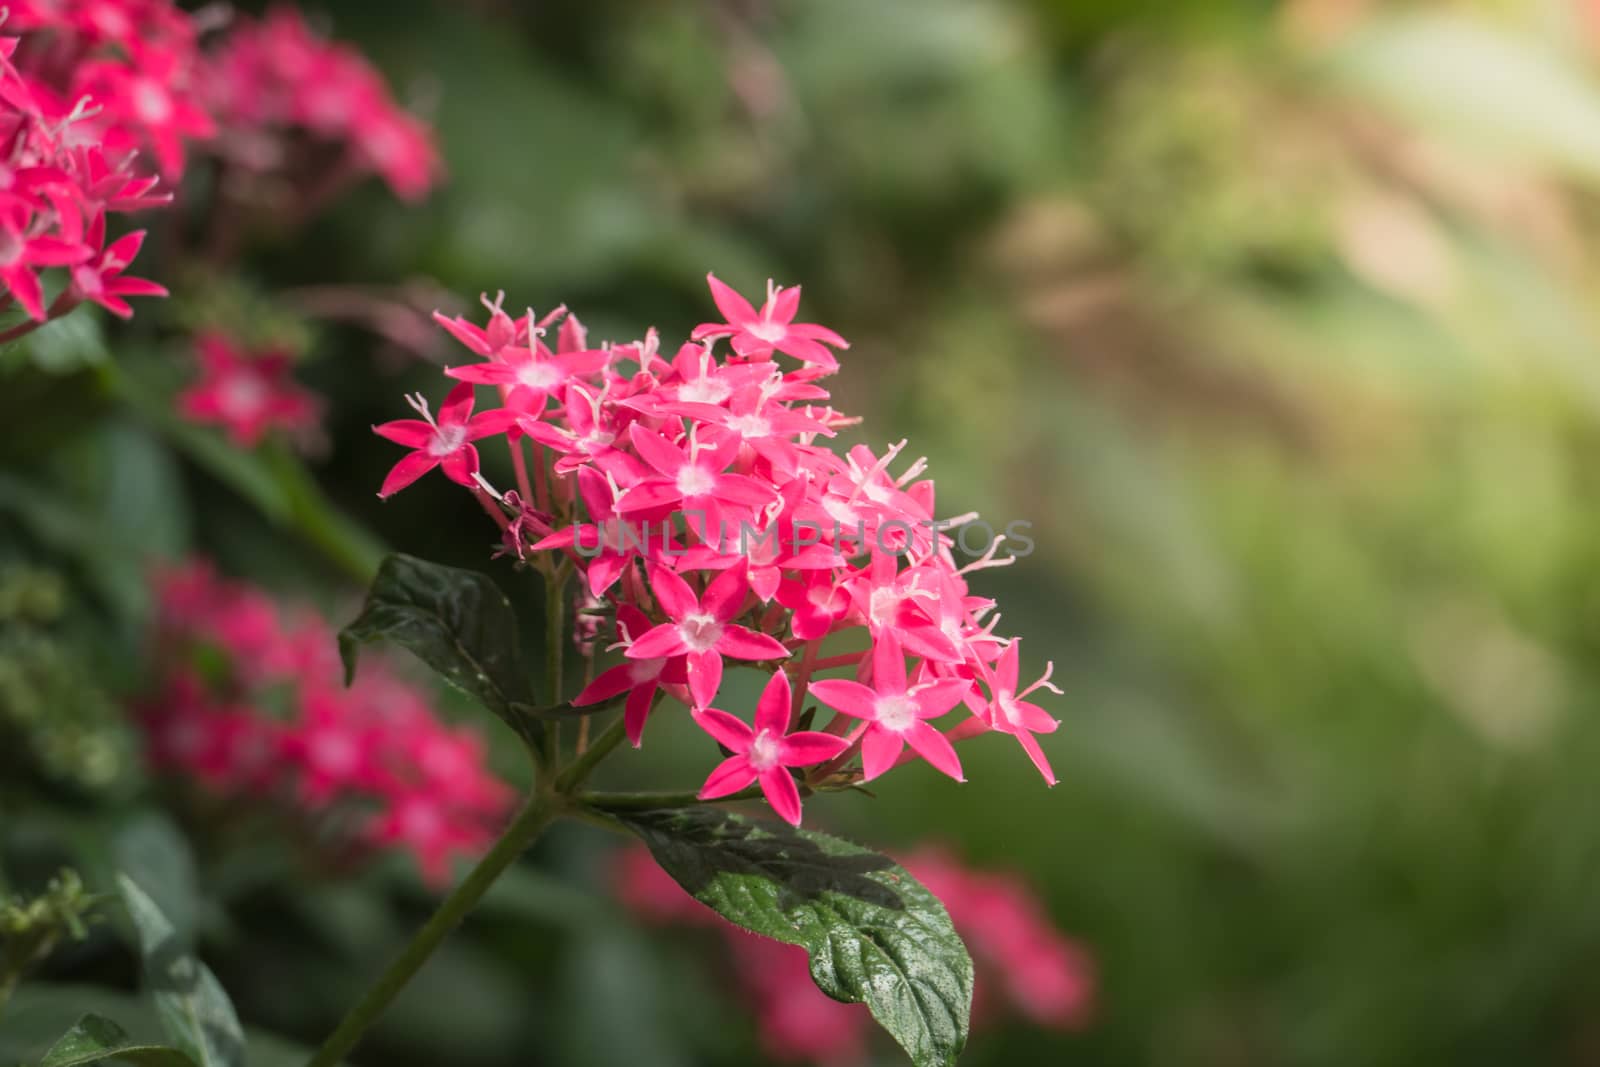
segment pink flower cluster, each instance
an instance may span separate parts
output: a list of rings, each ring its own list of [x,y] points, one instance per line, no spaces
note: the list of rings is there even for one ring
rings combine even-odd
[[[166,295],[161,285],[123,274],[143,246],[143,230],[107,243],[107,216],[165,205],[171,196],[155,192],[156,178],[136,168],[137,152],[151,149],[167,178],[176,179],[182,172],[185,140],[211,134],[211,122],[187,94],[195,57],[195,32],[189,17],[164,0],[95,0],[66,4],[26,0],[11,6],[5,28],[22,35],[0,37],[0,195],[0,282],[35,323],[63,314],[88,299],[125,318],[133,314],[126,297]],[[51,267],[69,268],[69,283],[47,309],[38,270]]]
[[[195,422],[221,425],[238,447],[251,447],[272,430],[303,438],[315,429],[323,406],[317,395],[295,383],[291,375],[293,362],[289,352],[275,348],[252,353],[238,342],[218,332],[206,332],[196,338],[195,350],[202,378],[179,394],[176,402],[179,413]]]
[[[1045,676],[1025,687],[1019,680],[1019,641],[995,634],[994,602],[970,593],[967,574],[1011,561],[997,557],[999,538],[976,561],[958,564],[953,540],[935,520],[935,491],[921,461],[900,465],[904,441],[878,454],[858,445],[842,457],[818,443],[856,420],[835,411],[820,380],[836,371],[844,339],[824,326],[797,322],[800,290],[771,286],[759,310],[713,276],[710,289],[723,321],[705,323],[667,360],[654,331],[635,343],[592,345],[575,315],[512,316],[486,297],[487,324],[435,316],[479,361],[445,371],[458,382],[435,415],[421,396],[409,398],[419,417],[380,425],[375,432],[411,450],[388,474],[379,496],[390,496],[436,467],[477,496],[519,557],[576,570],[588,607],[613,608],[622,663],[600,674],[573,702],[582,706],[625,697],[627,737],[637,746],[659,692],[688,705],[694,722],[729,753],[704,784],[706,800],[758,787],[782,819],[798,824],[804,789],[856,780],[848,765],[859,755],[864,781],[917,757],[959,781],[963,770],[952,743],[992,730],[1015,737],[1048,783],[1056,779],[1034,735],[1054,731],[1058,722],[1028,697],[1040,687],[1060,693]],[[727,662],[750,665],[769,676],[752,723],[715,707]],[[494,437],[508,446],[518,487],[501,494],[480,473],[479,445]],[[837,712],[821,730],[797,729],[809,698]],[[478,411],[475,386],[493,387],[495,405]],[[935,725],[958,709],[966,713],[952,725]]]
[[[447,883],[453,857],[480,853],[491,843],[515,796],[486,766],[484,740],[472,728],[447,725],[437,717],[424,694],[375,661],[349,689],[343,686],[333,633],[320,617],[308,611],[286,610],[259,589],[220,578],[208,564],[193,562],[156,574],[158,687],[137,708],[154,768],[190,780],[211,795],[270,806],[328,837],[329,855],[388,848],[411,855],[431,884]]]
[[[140,250],[146,234],[140,230],[108,242],[107,216],[168,204],[172,194],[156,192],[157,176],[175,188],[196,145],[202,145],[253,172],[270,172],[293,180],[311,206],[362,173],[379,173],[401,198],[416,199],[428,191],[442,171],[428,128],[395,104],[382,77],[357,52],[317,37],[293,8],[277,9],[259,23],[238,15],[213,50],[201,48],[202,21],[167,0],[14,0],[4,11],[0,54],[0,283],[35,323],[64,314],[87,299],[126,319],[132,314],[128,296],[165,296],[162,286],[124,274]],[[47,309],[38,271],[53,267],[69,269],[69,283]]]
[[[974,1021],[977,1026],[999,1022],[1008,1016],[1053,1029],[1070,1030],[1086,1026],[1092,1014],[1095,983],[1093,962],[1082,947],[1058,931],[1028,883],[1018,875],[969,869],[943,849],[923,849],[901,863],[942,900],[973,957],[976,971]],[[775,1060],[841,1065],[865,1062],[872,1021],[863,1005],[838,1003],[820,992],[811,980],[805,949],[751,934],[723,920],[679,887],[641,846],[619,852],[613,871],[614,892],[629,910],[650,922],[713,928],[724,937],[738,990],[754,1011],[764,1052]]]
[[[253,171],[289,172],[298,155],[344,153],[333,161],[336,174],[377,173],[401,199],[420,200],[437,181],[443,169],[428,126],[395,104],[384,78],[354,49],[326,40],[310,28],[296,8],[278,6],[258,22],[237,15],[225,41],[207,60],[202,93],[223,131],[219,149],[229,161]]]

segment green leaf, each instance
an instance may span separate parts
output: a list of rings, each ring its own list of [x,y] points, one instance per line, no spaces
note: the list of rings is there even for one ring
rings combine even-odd
[[[0,1025],[0,1064],[37,1064],[65,1031],[86,1012],[114,1019],[126,1028],[134,1045],[162,1045],[162,1022],[154,1004],[146,997],[108,987],[33,979],[22,984],[7,1005],[4,1021]],[[312,1050],[265,1031],[246,1029],[250,1067],[303,1067],[312,1055]]]
[[[694,897],[740,927],[808,950],[812,978],[823,992],[840,1001],[866,1003],[877,1021],[900,1043],[918,1066],[954,1064],[967,1039],[973,984],[973,965],[942,904],[907,872],[885,856],[832,836],[750,819],[710,806],[615,814],[646,842],[657,862]]]
[[[87,309],[81,309],[76,313],[54,319],[25,336],[16,347],[16,351],[35,367],[51,374],[67,374],[106,362],[111,357],[99,318]]]
[[[111,1060],[147,1067],[194,1067],[194,1062],[188,1055],[172,1047],[134,1044],[121,1027],[105,1017],[93,1014],[84,1014],[69,1032],[53,1045],[40,1062],[39,1067],[88,1067]]]
[[[175,943],[184,951],[192,951],[195,943],[195,927],[201,903],[196,879],[195,862],[187,840],[170,817],[157,808],[134,813],[126,823],[119,825],[111,839],[108,859],[112,870],[119,871],[140,887],[174,928]]]
[[[242,1067],[245,1059],[245,1037],[231,1002],[211,970],[181,946],[174,927],[147,894],[129,876],[118,875],[118,888],[138,936],[145,975],[166,1035],[201,1067]]]
[[[517,623],[509,602],[490,579],[477,572],[435,564],[398,553],[383,560],[360,615],[340,633],[339,643],[348,681],[354,678],[360,644],[387,639],[406,648],[523,735],[529,737],[534,697],[518,648]]]

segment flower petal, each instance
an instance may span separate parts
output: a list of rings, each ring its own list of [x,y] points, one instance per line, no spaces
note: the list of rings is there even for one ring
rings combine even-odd
[[[723,746],[736,753],[746,752],[752,744],[755,734],[751,727],[736,716],[722,710],[708,707],[693,712],[692,716],[697,725]]]
[[[758,777],[763,793],[776,814],[792,826],[799,826],[802,814],[800,796],[795,781],[783,767],[779,766],[760,772]]]
[[[850,748],[850,742],[842,737],[818,731],[802,731],[786,736],[783,740],[780,760],[785,766],[801,767],[815,765],[837,757]]]
[[[792,694],[789,680],[785,672],[780,669],[774,673],[765,686],[758,702],[754,720],[756,731],[768,731],[775,735],[781,736],[788,732],[791,712]]]
[[[808,693],[824,704],[845,715],[871,721],[877,718],[877,695],[874,690],[858,682],[846,679],[821,679],[810,682]]]
[[[724,627],[716,648],[721,652],[735,659],[754,661],[787,658],[790,653],[780,642],[768,635],[758,633],[740,625],[729,624]]]
[[[639,636],[624,654],[630,659],[653,659],[679,655],[687,651],[687,646],[677,626],[671,623],[664,623],[656,626]]]
[[[744,755],[736,755],[726,759],[713,770],[706,780],[698,794],[699,798],[703,800],[717,799],[743,790],[755,781],[758,776]]]
[[[687,582],[679,575],[668,567],[660,564],[651,564],[648,569],[651,588],[662,608],[671,618],[680,620],[700,610],[699,600]]]
[[[658,687],[654,681],[637,687],[629,694],[625,706],[624,723],[626,735],[631,744],[637,749],[640,745],[644,726],[653,707],[655,697]]]
[[[728,323],[736,326],[756,321],[758,316],[753,306],[744,298],[712,274],[708,273],[707,280],[714,301]]]
[[[441,404],[436,420],[441,426],[460,425],[466,424],[472,413],[475,401],[474,387],[469,383],[463,382],[452,389]]]
[[[745,602],[749,589],[746,567],[741,565],[728,570],[719,575],[709,584],[700,600],[700,609],[716,618],[720,622],[727,622],[738,615]]]
[[[687,661],[688,684],[695,707],[706,709],[715,698],[720,687],[723,671],[723,661],[721,655],[714,649],[701,652],[690,652]]]
[[[862,740],[863,781],[871,781],[892,768],[903,750],[904,746],[904,739],[902,735],[874,726],[867,731]]]
[[[904,735],[908,744],[929,763],[941,772],[958,781],[965,781],[958,756],[950,742],[936,729],[924,721],[916,721]]]
[[[438,460],[422,452],[414,452],[402,458],[391,470],[379,490],[379,498],[386,498],[411,484],[438,465]]]

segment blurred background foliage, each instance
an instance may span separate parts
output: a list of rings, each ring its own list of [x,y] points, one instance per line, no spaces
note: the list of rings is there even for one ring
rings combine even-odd
[[[754,292],[766,277],[805,285],[808,314],[853,340],[836,391],[875,447],[902,437],[931,459],[943,510],[1030,521],[1035,554],[986,580],[1034,667],[1056,660],[1064,726],[1046,745],[1064,781],[1046,792],[1009,744],[973,745],[965,787],[913,767],[873,802],[844,796],[814,806],[831,826],[896,848],[938,836],[976,863],[1025,870],[1099,966],[1096,1020],[1081,1034],[987,1031],[963,1062],[1231,1065],[1600,1064],[1600,510],[1600,259],[1600,6],[1581,0],[1199,2],[898,0],[476,3],[328,2],[332,23],[433,109],[452,181],[422,207],[402,209],[373,187],[291,242],[264,231],[256,281],[460,302],[503,287],[512,307],[569,304],[600,337],[681,332],[706,317],[705,270]],[[600,894],[609,840],[575,829],[557,834],[440,956],[374,1037],[374,1063],[752,1063],[750,1031],[695,943],[637,928]],[[138,425],[117,415],[53,460],[68,509],[19,532],[21,563],[52,562],[95,598],[94,628],[138,627],[137,552],[199,548],[249,577],[328,593],[329,564],[270,522],[226,477],[151,448]],[[400,872],[361,883],[285,888],[239,858],[198,875],[212,961],[250,1021],[315,1038],[427,904]],[[319,484],[393,548],[482,566],[492,532],[441,478],[380,506],[373,493],[394,452],[367,428],[399,414],[404,390],[437,390],[437,370],[405,350],[406,333],[319,326],[304,376],[332,401]],[[26,623],[0,644],[0,721],[57,700],[77,709],[50,752],[90,745],[92,778],[62,766],[49,789],[121,789],[116,729],[83,736],[106,700],[66,665],[49,581],[15,568],[0,584],[0,614]],[[705,760],[669,727],[607,771],[637,784],[682,784]],[[29,486],[0,471],[8,524]],[[198,281],[177,294],[203,306],[216,295]],[[424,336],[426,359],[454,358],[441,339]]]

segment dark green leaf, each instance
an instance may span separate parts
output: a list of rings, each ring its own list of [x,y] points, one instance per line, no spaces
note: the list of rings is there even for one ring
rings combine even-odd
[[[181,1051],[170,1047],[134,1044],[121,1026],[102,1016],[87,1013],[45,1054],[38,1067],[88,1067],[111,1060],[143,1067],[194,1067],[194,1061]]]
[[[118,875],[117,885],[139,940],[145,978],[154,999],[167,1037],[186,1052],[201,1067],[241,1067],[245,1059],[245,1037],[231,1002],[212,972],[180,944],[173,926],[146,893],[126,875]]]
[[[973,983],[972,963],[942,904],[907,872],[886,857],[836,837],[748,819],[720,808],[697,807],[616,814],[646,842],[658,863],[691,894],[737,926],[808,950],[812,976],[821,991],[840,1001],[863,1002],[919,1066],[953,1064],[967,1039]]]
[[[490,579],[477,572],[435,564],[398,553],[385,559],[370,589],[361,615],[341,632],[339,642],[348,680],[353,679],[360,644],[382,639],[393,641],[415,654],[444,677],[527,737],[534,696],[519,653],[516,620],[509,602]]]

